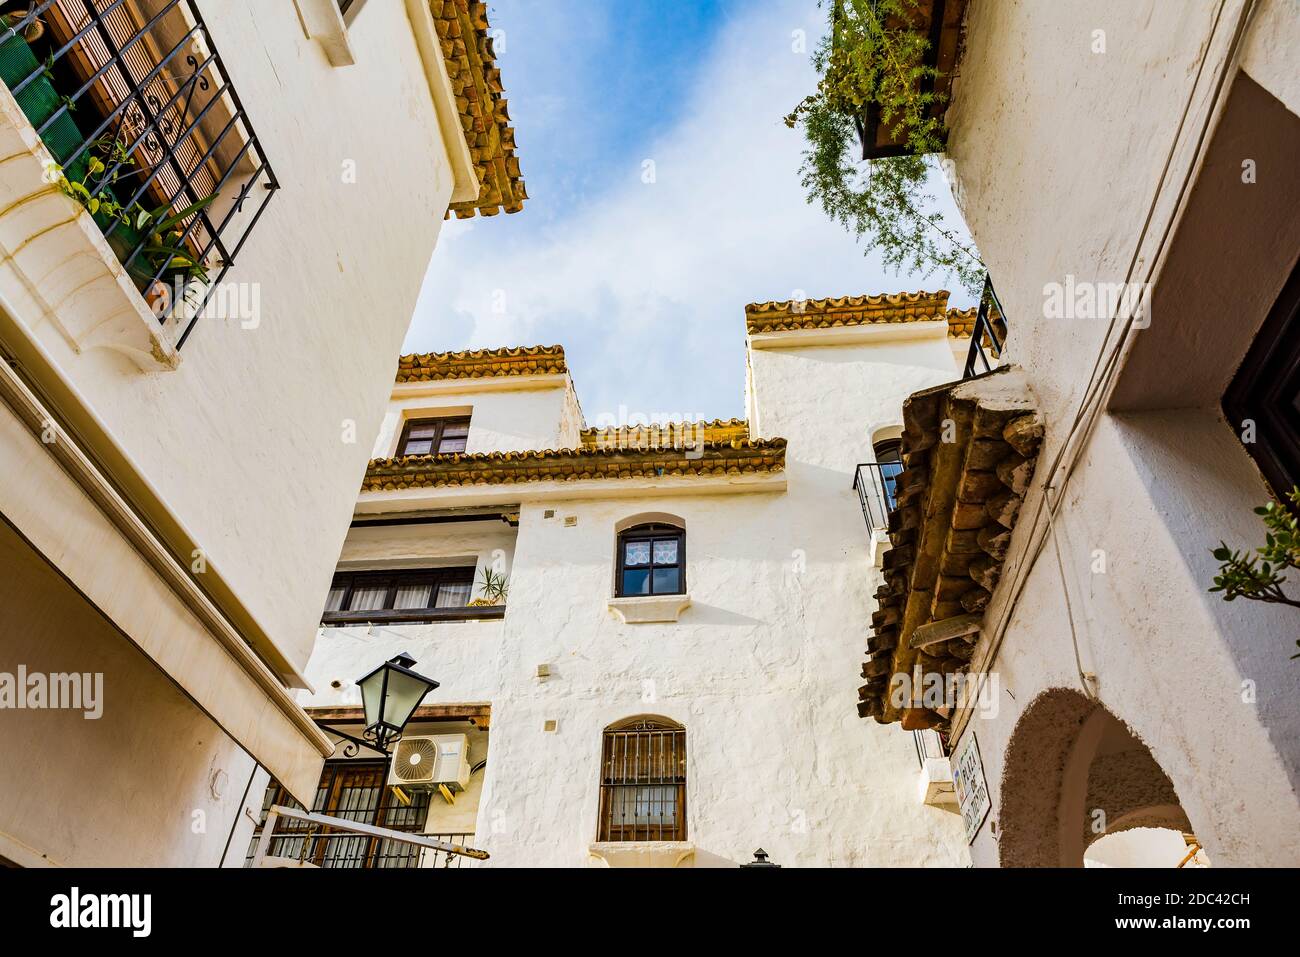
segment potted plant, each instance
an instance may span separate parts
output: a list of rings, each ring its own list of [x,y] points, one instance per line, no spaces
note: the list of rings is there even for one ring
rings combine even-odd
[[[467,603],[471,606],[477,607],[490,606],[497,606],[505,604],[508,592],[508,584],[507,577],[503,574],[494,572],[491,568],[485,566],[481,571],[480,596]]]
[[[0,44],[0,77],[11,90],[33,75],[40,73],[15,96],[25,116],[37,130],[66,105],[67,107],[41,135],[46,147],[59,163],[63,163],[80,149],[86,138],[71,115],[74,104],[55,89],[51,60],[41,64],[30,43],[36,42],[44,33],[43,23],[37,18],[22,32],[15,32]],[[25,15],[10,14],[0,16],[0,36],[7,34]],[[90,159],[83,154],[69,171],[73,178],[81,179]]]

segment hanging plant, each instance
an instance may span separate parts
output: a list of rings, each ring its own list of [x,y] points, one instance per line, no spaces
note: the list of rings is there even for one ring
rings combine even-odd
[[[919,0],[831,0],[829,30],[814,53],[813,62],[820,76],[817,89],[784,118],[787,127],[802,127],[808,142],[800,172],[809,200],[863,241],[867,252],[878,250],[886,266],[928,275],[939,269],[953,272],[972,295],[978,294],[986,270],[977,252],[939,212],[931,210],[936,199],[927,189],[936,165],[925,157],[943,151],[946,132],[935,108],[942,96],[932,91],[938,71],[925,61],[930,40],[916,24],[921,23]],[[857,158],[859,124],[874,110],[880,125],[905,145],[905,154],[862,161]]]

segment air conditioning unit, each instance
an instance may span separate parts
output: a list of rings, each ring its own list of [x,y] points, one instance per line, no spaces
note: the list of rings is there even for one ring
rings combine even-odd
[[[387,784],[409,790],[434,790],[441,784],[453,791],[463,791],[469,780],[468,739],[466,734],[435,735],[402,737],[397,743]]]

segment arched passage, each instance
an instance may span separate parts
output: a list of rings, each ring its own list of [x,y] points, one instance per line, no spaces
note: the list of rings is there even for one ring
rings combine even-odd
[[[1085,849],[1100,837],[1136,828],[1170,828],[1187,833],[1192,829],[1171,781],[1147,748],[1122,721],[1100,704],[1070,689],[1051,689],[1034,700],[1017,722],[1005,759],[999,816],[999,859],[1002,866],[1082,867]]]

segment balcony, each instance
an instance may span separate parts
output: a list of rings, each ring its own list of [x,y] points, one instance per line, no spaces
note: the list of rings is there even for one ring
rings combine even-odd
[[[994,289],[990,276],[986,274],[979,305],[973,324],[970,343],[963,371],[963,380],[992,371],[1000,365],[1007,333],[1005,313]]]
[[[170,330],[166,348],[147,342],[134,347],[146,353],[181,348],[279,186],[198,9],[191,0],[42,0],[22,12],[0,16],[0,76],[12,98],[0,104],[9,123],[5,138],[28,145],[30,161],[7,173],[4,201],[29,207],[28,236],[14,236],[15,223],[6,225],[5,246],[16,250],[58,228],[67,239],[58,251],[44,250],[44,260],[15,264],[28,280],[76,272],[88,258],[117,261],[101,274],[114,281],[121,277],[141,295],[133,311]],[[102,288],[92,308],[103,313],[96,321],[62,315],[56,317],[76,346],[86,345],[68,323],[80,323],[100,338],[126,308],[119,302],[104,303],[101,275],[78,276],[74,293],[95,282]],[[76,237],[67,216],[68,198],[78,204],[106,241],[88,250],[71,246]],[[45,312],[86,312],[85,300],[66,310],[69,300],[45,294]],[[25,171],[44,167],[39,179]]]
[[[431,792],[414,790],[407,795],[385,785],[387,765],[381,760],[327,762],[311,811],[303,809],[278,785],[271,782],[264,797],[262,814],[245,857],[247,866],[266,866],[365,869],[459,868],[464,858],[487,859],[487,853],[472,848],[474,833],[425,830],[432,821],[431,805],[443,802]]]
[[[872,531],[887,531],[889,514],[897,507],[896,494],[897,477],[903,468],[901,461],[888,462],[875,462],[859,464],[856,468],[853,487],[858,496],[867,526]]]

